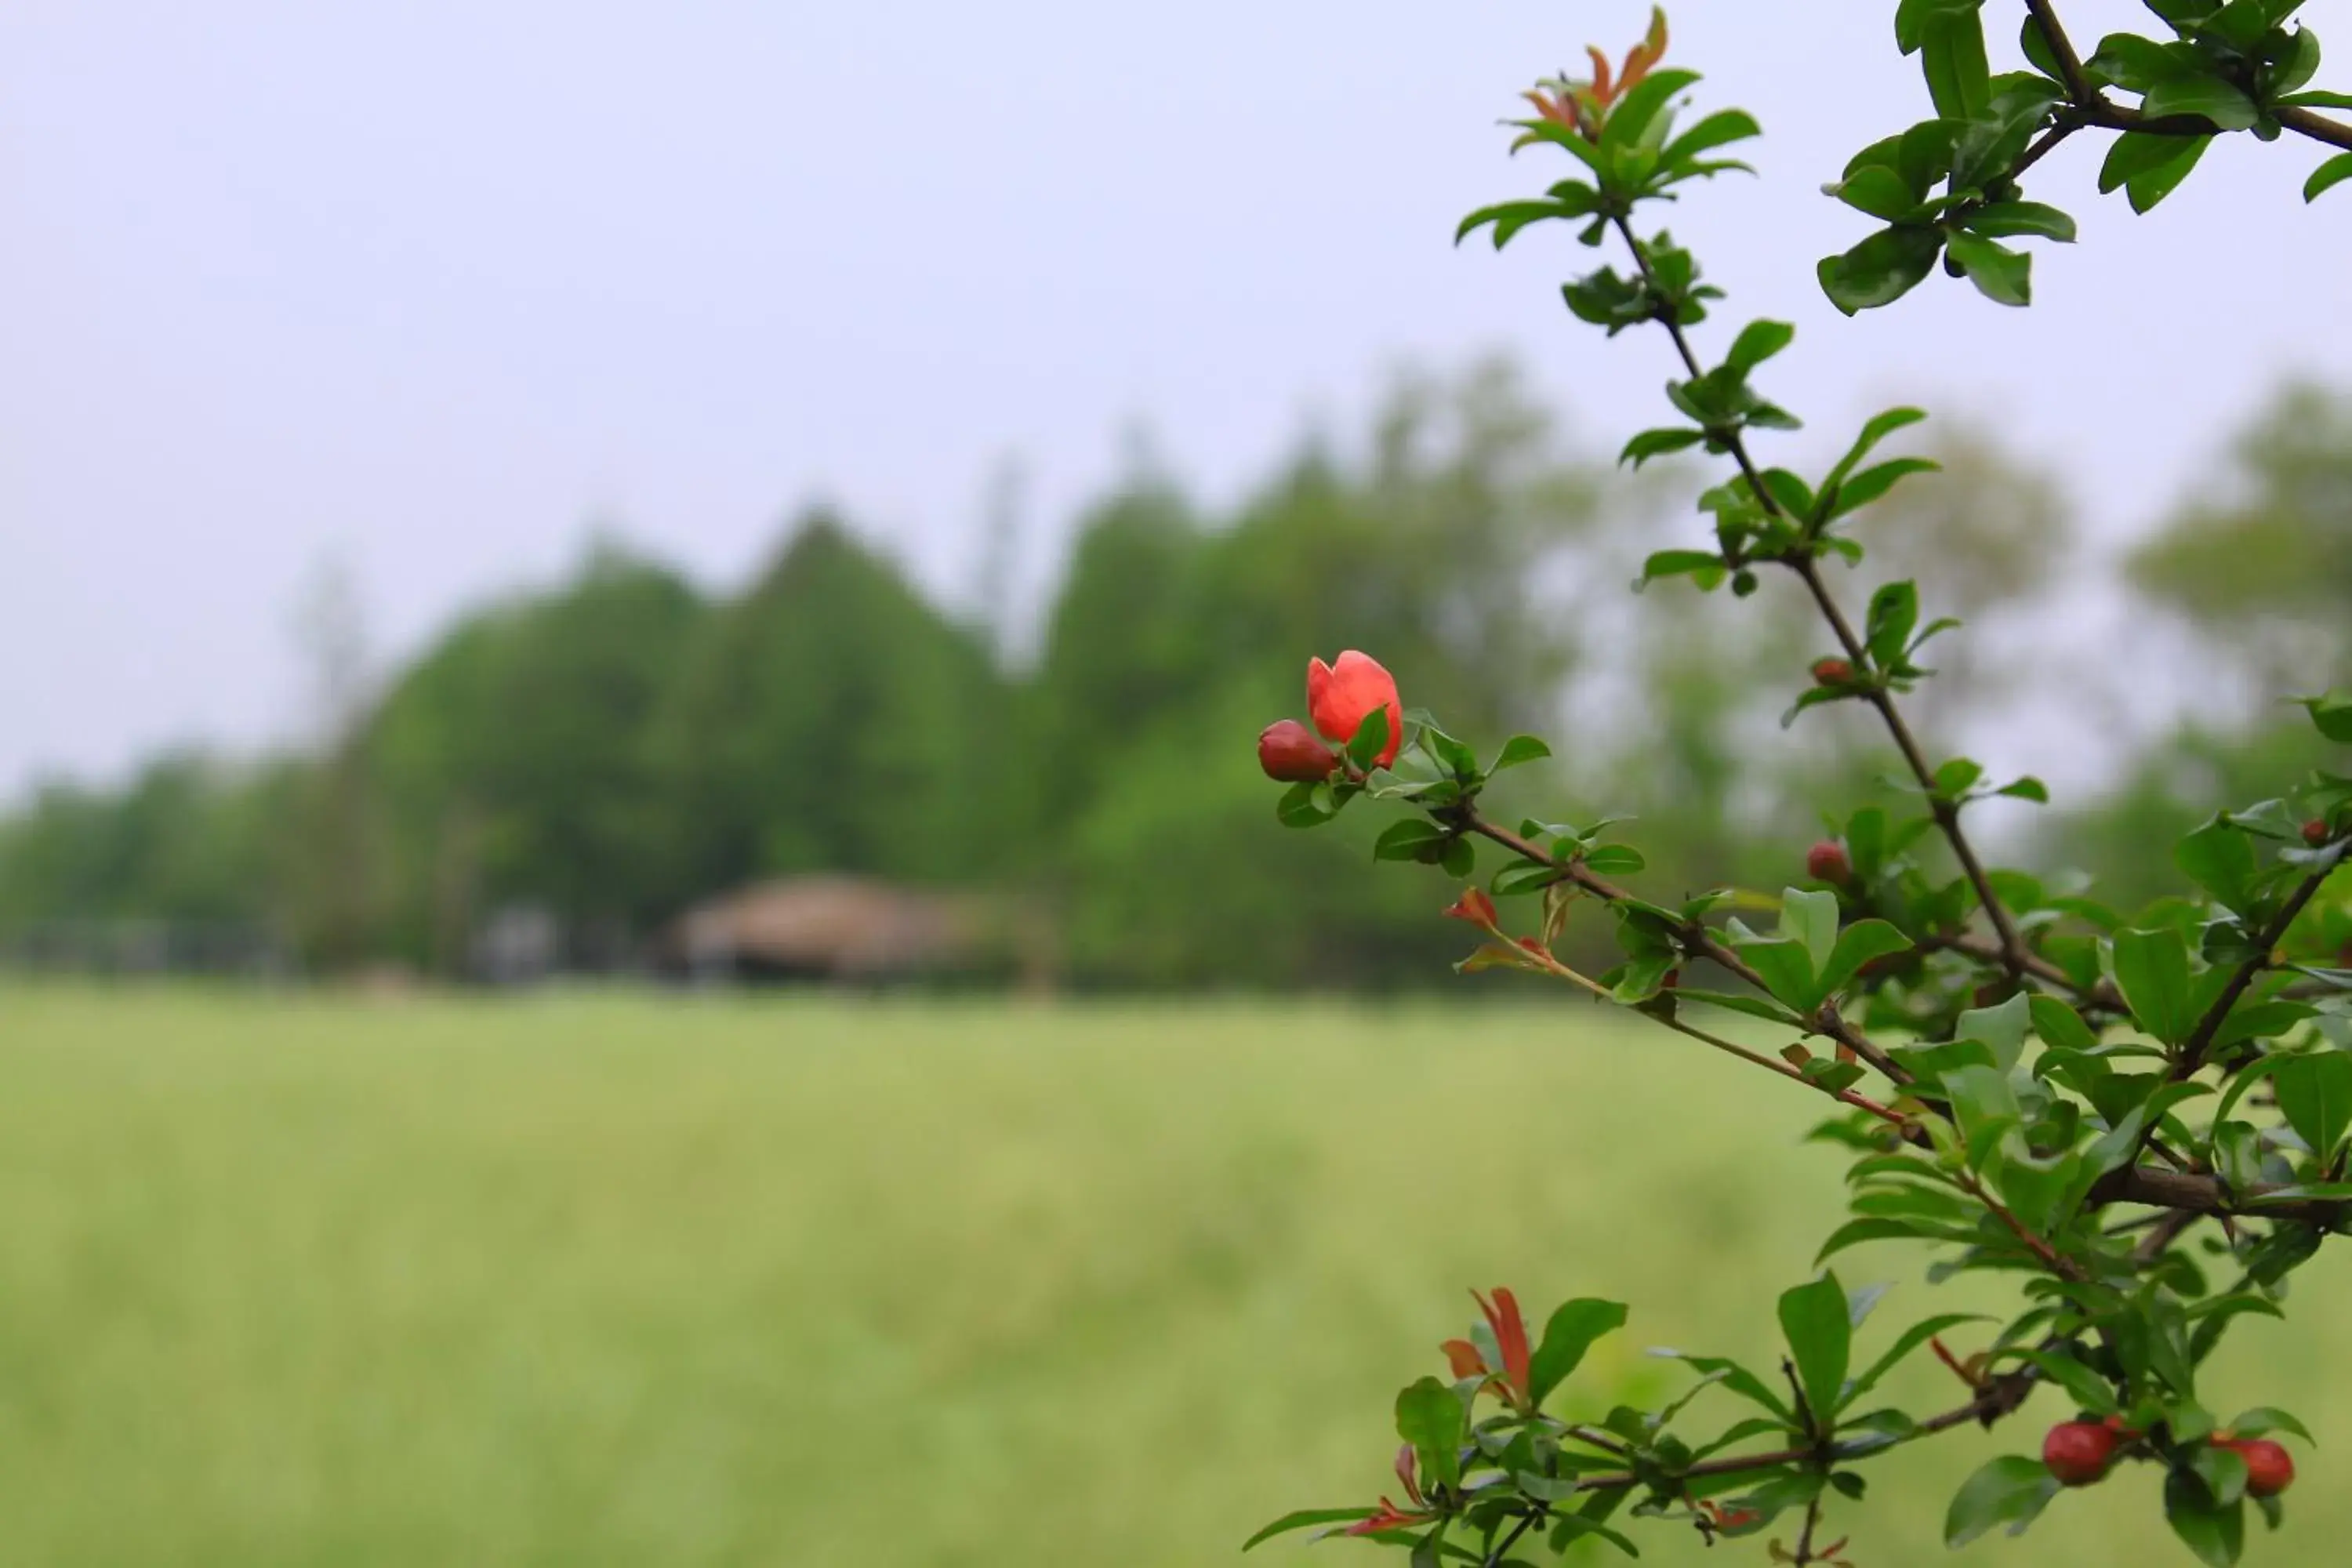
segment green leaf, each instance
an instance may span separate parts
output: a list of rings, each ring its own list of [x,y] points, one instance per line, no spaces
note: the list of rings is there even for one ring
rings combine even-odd
[[[1850,1406],[1875,1385],[1901,1362],[1936,1336],[1966,1322],[1993,1321],[1981,1314],[1952,1313],[1932,1317],[1908,1328],[1882,1356],[1853,1380],[1843,1394],[1844,1405]]]
[[[2168,928],[2154,931],[2126,931],[2117,932],[2114,939],[2116,980],[2138,1026],[2158,1039],[2175,1046],[2186,1038],[2196,1022],[2190,1008],[2190,978],[2186,943],[2178,930]]]
[[[1697,73],[1689,70],[1669,69],[1653,72],[1621,97],[1611,110],[1602,131],[1599,150],[1607,156],[1639,142],[1654,119],[1669,99],[1700,79]]]
[[[1875,959],[1909,949],[1914,943],[1895,927],[1884,920],[1867,919],[1852,923],[1840,931],[1830,957],[1821,968],[1818,978],[1819,987],[1825,993],[1834,992],[1848,983],[1866,964]]]
[[[1360,721],[1358,730],[1346,747],[1349,757],[1360,769],[1369,770],[1373,767],[1391,739],[1388,709],[1382,706],[1372,709]]]
[[[2172,138],[2178,146],[2169,159],[2126,181],[2126,191],[2129,204],[2137,213],[2145,214],[2168,195],[2193,170],[2212,141],[2211,137]]]
[[[2336,184],[2352,177],[2352,151],[2330,157],[2317,167],[2306,181],[2303,188],[2304,199],[2308,203],[2315,201],[2316,197]]]
[[[1757,121],[1745,111],[1734,109],[1717,111],[1704,118],[1667,143],[1661,153],[1662,165],[1675,169],[1703,152],[1760,134]]]
[[[1661,578],[1687,574],[1703,589],[1710,589],[1721,582],[1727,569],[1719,557],[1710,552],[1686,550],[1671,550],[1654,552],[1646,559],[1642,577],[1635,586],[1640,587]]]
[[[2338,699],[2330,694],[2319,697],[2298,699],[2309,713],[2314,724],[2326,739],[2341,743],[2352,743],[2352,700]]]
[[[1550,1315],[1540,1342],[1530,1360],[1530,1395],[1538,1405],[1571,1373],[1592,1344],[1602,1336],[1624,1326],[1629,1310],[1622,1303],[1595,1299],[1579,1299],[1564,1303]]]
[[[1879,499],[1900,479],[1912,474],[1939,470],[1942,465],[1931,459],[1913,457],[1895,459],[1860,471],[1833,492],[1824,490],[1824,494],[1834,496],[1826,516],[1832,519],[1847,514]]]
[[[1284,826],[1296,828],[1307,828],[1320,826],[1337,815],[1337,806],[1328,783],[1303,782],[1292,784],[1276,804],[1276,817]]]
[[[1735,1361],[1727,1358],[1696,1355],[1670,1350],[1653,1350],[1652,1354],[1683,1362],[1706,1377],[1719,1380],[1723,1388],[1752,1402],[1774,1415],[1783,1426],[1795,1426],[1795,1414],[1779,1395],[1754,1373]]]
[[[1467,837],[1458,837],[1452,839],[1445,847],[1440,864],[1447,875],[1458,880],[1467,879],[1475,868],[1475,849]]]
[[[1910,1240],[1935,1234],[1932,1230],[1907,1220],[1885,1218],[1861,1218],[1849,1221],[1839,1226],[1823,1244],[1814,1259],[1817,1265],[1852,1247],[1872,1241],[1897,1239]]]
[[[1507,741],[1489,769],[1488,773],[1498,773],[1507,768],[1550,757],[1552,753],[1548,744],[1540,739],[1532,735],[1517,734]]]
[[[1896,430],[1927,419],[1926,412],[1914,407],[1896,407],[1880,413],[1867,421],[1851,447],[1824,480],[1822,489],[1824,493],[1842,489],[1857,466],[1887,436]]]
[[[1433,1376],[1424,1376],[1400,1392],[1395,1407],[1397,1434],[1416,1450],[1424,1478],[1451,1486],[1460,1479],[1460,1449],[1466,1431],[1467,1413],[1462,1398],[1454,1390]]]
[[[1990,96],[1990,80],[1980,19],[1976,5],[1947,5],[1937,7],[1926,20],[1919,32],[1923,70],[1938,116],[1948,120],[1967,120],[1982,110]]]
[[[1783,350],[1794,339],[1795,328],[1788,323],[1767,320],[1751,321],[1738,335],[1727,356],[1727,363],[1744,372],[1750,370]]]
[[[2165,1514],[2176,1535],[2209,1568],[2231,1568],[2242,1553],[2243,1542],[2243,1502],[2218,1507],[2201,1481],[2176,1470],[2168,1474],[2164,1490]]]
[[[2024,775],[1993,791],[1994,795],[2027,800],[2038,804],[2048,805],[2049,794],[2045,784],[2034,775]]]
[[[1629,1556],[1639,1556],[1639,1548],[1622,1533],[1594,1518],[1580,1512],[1554,1512],[1549,1540],[1555,1552],[1588,1536],[1598,1536]],[[1474,1557],[1470,1561],[1481,1561]]]
[[[1375,1516],[1380,1510],[1372,1508],[1357,1508],[1302,1510],[1286,1514],[1263,1528],[1246,1541],[1241,1550],[1245,1552],[1266,1541],[1285,1533],[1318,1525],[1356,1521]]]
[[[1646,860],[1639,850],[1629,845],[1602,845],[1584,853],[1580,858],[1587,869],[1603,875],[1626,875],[1639,872],[1646,867]]]
[[[2122,1407],[2115,1389],[2108,1380],[2063,1350],[2026,1352],[2026,1360],[2073,1396],[2078,1407],[2101,1416],[2117,1413]]]
[[[1835,894],[1825,889],[1813,890],[1788,888],[1783,890],[1779,933],[1801,943],[1811,961],[1816,974],[1832,960],[1838,938],[1838,901]]]
[[[2071,1005],[2058,997],[2036,994],[2029,998],[2029,1006],[2035,1031],[2047,1045],[2065,1050],[2089,1051],[2097,1044],[2097,1037]]]
[[[1950,1069],[1941,1074],[1941,1081],[1950,1098],[1967,1144],[1970,1169],[1981,1171],[1998,1151],[2001,1138],[2021,1120],[2021,1113],[2013,1087],[2006,1074],[1996,1067],[1971,1065]]]
[[[1675,992],[1677,1002],[1683,1004],[1698,1003],[1794,1026],[1801,1026],[1802,1019],[1787,1005],[1769,998],[1734,993],[1720,993],[1682,986]]]
[[[2218,818],[2194,830],[2176,845],[2173,858],[2179,869],[2227,908],[2242,911],[2248,904],[2256,864],[2252,846],[2245,832]]]
[[[1814,500],[1812,493],[1799,476],[1785,468],[1773,468],[1765,469],[1760,476],[1764,489],[1782,514],[1799,520],[1809,518],[1813,510]]]
[[[2140,107],[2142,113],[2154,120],[2183,115],[2201,117],[2223,131],[2242,131],[2252,127],[2258,115],[2255,105],[2242,89],[2218,76],[2183,73],[2155,82],[2144,95]]]
[[[1955,1023],[1954,1038],[1982,1041],[1992,1051],[1995,1063],[2004,1074],[2014,1070],[2021,1058],[2024,1037],[2032,1017],[2030,995],[2021,993],[1994,1006],[1963,1011]]]
[[[1414,860],[1433,858],[1437,852],[1436,847],[1449,837],[1448,830],[1427,819],[1415,817],[1401,820],[1392,824],[1380,835],[1373,847],[1373,858],[1377,860]]]
[[[1791,939],[1772,939],[1737,943],[1734,950],[1758,973],[1770,996],[1794,1009],[1809,1012],[1819,1004],[1813,967],[1803,942]]]
[[[1896,169],[1882,165],[1870,165],[1858,169],[1829,189],[1842,201],[1871,216],[1891,223],[1908,217],[1924,204]]]
[[[1827,298],[1846,316],[1893,302],[1924,280],[1942,252],[1942,240],[1936,229],[1903,225],[1882,229],[1839,256],[1823,258],[1817,266],[1817,278]]]
[[[2282,1112],[2324,1168],[2330,1163],[2348,1126],[2352,1126],[2352,1056],[2337,1050],[2326,1050],[2285,1058],[2273,1075],[2273,1084]]]
[[[2097,188],[2104,195],[2126,186],[2131,180],[2164,167],[2182,153],[2186,139],[2150,132],[2125,132],[2111,143],[2098,176]]]
[[[1948,1547],[1959,1548],[1997,1525],[2007,1525],[2011,1535],[2021,1534],[2061,1489],[2057,1481],[2039,1460],[2020,1456],[2008,1456],[1993,1459],[1975,1472],[1958,1490],[1948,1511],[1944,1533]]]
[[[1779,1319],[1797,1368],[1798,1378],[1817,1424],[1826,1430],[1838,1409],[1850,1360],[1852,1328],[1847,1296],[1833,1273],[1826,1273],[1816,1279],[1783,1293],[1778,1303]]]
[[[1960,265],[1981,293],[1997,303],[2020,308],[2031,304],[2031,256],[2009,248],[1972,232],[1961,231],[1948,234],[1947,247],[1951,259]]]
[[[2242,1413],[2228,1424],[2231,1431],[2241,1437],[2257,1436],[2275,1430],[2286,1431],[2315,1445],[2316,1440],[2301,1421],[2284,1410],[2262,1405]]]
[[[2045,204],[2014,201],[1990,204],[1970,214],[1962,224],[1969,232],[1990,237],[2032,236],[2069,244],[2077,238],[2076,222],[2063,211]]]
[[[1872,661],[1884,668],[1900,664],[1919,616],[1916,584],[1906,580],[1884,584],[1874,593],[1867,611],[1865,640]]]
[[[1706,439],[1704,430],[1676,426],[1651,428],[1638,433],[1626,443],[1620,455],[1619,464],[1632,463],[1636,468],[1652,458],[1687,448]],[[1699,553],[1688,552],[1664,552],[1668,555]]]
[[[1479,227],[1491,225],[1493,247],[1501,251],[1519,231],[1535,223],[1553,219],[1570,219],[1588,216],[1593,208],[1588,204],[1553,199],[1512,201],[1480,208],[1465,216],[1458,226],[1454,243],[1458,244]]]

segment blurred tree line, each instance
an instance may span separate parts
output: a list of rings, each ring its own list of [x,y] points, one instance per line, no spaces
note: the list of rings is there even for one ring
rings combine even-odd
[[[277,932],[316,970],[390,959],[456,974],[486,916],[517,903],[549,910],[592,951],[625,957],[697,900],[776,874],[827,870],[1010,895],[1049,911],[1069,976],[1087,984],[1385,986],[1442,978],[1460,934],[1431,916],[1451,897],[1440,876],[1371,875],[1372,812],[1314,836],[1279,832],[1249,743],[1263,723],[1300,711],[1304,659],[1352,646],[1373,650],[1451,730],[1489,746],[1519,729],[1554,737],[1557,764],[1508,776],[1527,809],[1589,817],[1633,811],[1657,891],[1792,880],[1818,826],[1794,802],[1819,788],[1860,805],[1887,763],[1871,730],[1837,708],[1807,715],[1787,743],[1756,748],[1823,648],[1805,607],[1769,590],[1694,641],[1684,584],[1625,590],[1691,488],[1671,472],[1626,479],[1566,443],[1503,366],[1399,386],[1355,451],[1312,441],[1239,505],[1211,510],[1160,477],[1137,477],[1083,517],[1032,658],[1008,662],[992,629],[941,610],[836,515],[805,514],[748,588],[716,599],[660,561],[605,542],[565,582],[473,611],[302,752],[236,765],[195,753],[160,758],[116,790],[48,784],[0,826],[0,931],[65,919],[243,922]],[[2346,679],[2352,639],[2352,397],[2297,385],[2249,422],[2221,479],[2119,564],[2135,621],[2167,629],[2142,674],[2231,692],[2238,727],[2158,728],[2117,758],[2113,793],[2044,825],[2018,852],[2106,874],[2135,865],[2134,847],[2191,825],[2189,800],[2259,795],[2313,763],[2307,727],[2259,699]],[[2048,479],[1965,424],[1934,438],[1945,474],[1900,489],[1868,524],[1867,580],[1917,574],[1931,611],[1971,621],[1918,700],[1922,727],[1941,738],[2007,720],[2023,692],[2071,679],[2046,651],[2100,571],[2081,564],[2065,501]]]

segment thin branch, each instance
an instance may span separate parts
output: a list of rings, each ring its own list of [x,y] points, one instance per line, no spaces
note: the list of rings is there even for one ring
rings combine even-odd
[[[2170,1074],[2177,1080],[2184,1080],[2197,1072],[2230,1012],[2256,977],[2273,963],[2274,950],[2284,939],[2294,921],[2341,862],[2332,861],[2308,876],[2256,940],[2256,953],[2242,962],[2183,1045]]]
[[[2116,1204],[2138,1205],[2200,1216],[2235,1217],[2289,1220],[2331,1230],[2352,1215],[2352,1205],[2340,1201],[2291,1197],[2264,1201],[2270,1194],[2291,1189],[2273,1184],[2256,1184],[2233,1192],[2216,1176],[2160,1170],[2134,1163],[2108,1173],[2093,1184],[2086,1201],[2095,1207]]]
[[[1833,1462],[1863,1458],[1971,1422],[1989,1426],[2019,1409],[2042,1380],[2034,1369],[2029,1367],[1988,1381],[1973,1400],[1918,1424],[1911,1433],[1893,1446],[1878,1439],[1864,1439],[1832,1445],[1825,1456],[1818,1445],[1702,1461],[1681,1472],[1676,1479],[1685,1480],[1734,1475],[1826,1458]],[[1580,1489],[1617,1490],[1641,1484],[1638,1475],[1611,1472],[1580,1477]]]
[[[1483,1568],[1499,1568],[1513,1546],[1538,1522],[1541,1517],[1541,1513],[1531,1513],[1520,1520],[1485,1559]]]
[[[2062,1254],[1990,1194],[1976,1177],[1964,1171],[1955,1176],[1958,1184],[2001,1222],[2044,1268],[2064,1279],[2080,1281],[2087,1278],[2084,1270],[2073,1259]]]
[[[1989,876],[1961,826],[1958,805],[1940,794],[1933,769],[1888,690],[1875,685],[1864,692],[1864,699],[1878,713],[1916,782],[1927,791],[1932,816],[1960,865],[1999,939],[2000,963],[2016,978],[2028,971],[2027,953],[2011,915],[1992,888]],[[1788,562],[1809,592],[1856,669],[1868,668],[1871,663],[1867,647],[1843,613],[1821,575],[1818,560],[1807,554]]]
[[[2084,1006],[2124,1016],[2129,1011],[2119,992],[2105,978],[2086,987],[2053,962],[2028,947],[2021,955],[2026,973],[2065,994]],[[1999,949],[1962,931],[1949,934],[1931,933],[1916,939],[1916,945],[1925,951],[1951,951],[1981,963],[1999,966],[2005,963]]]
[[[2091,80],[2080,57],[2055,12],[2053,0],[2026,0],[2027,8],[2058,67],[2060,76],[2074,103],[2087,110],[2106,103],[2101,92]]]
[[[2026,0],[2027,9],[2045,37],[2074,109],[2103,128],[2158,134],[2211,135],[2212,124],[2197,115],[2150,117],[2137,109],[2114,104],[2092,80],[2056,14],[2053,0]],[[2289,106],[2272,110],[2280,125],[2317,142],[2352,150],[2352,126],[2304,108]]]
[[[1906,1117],[1849,1089],[1832,1089],[1809,1079],[1796,1067],[1696,1027],[1664,1012],[1638,1007],[1633,1009],[1676,1032],[1738,1058],[1826,1094],[1850,1107],[1864,1111],[1901,1129],[1909,1126]],[[1545,972],[1578,986],[1599,1000],[1614,1004],[1617,998],[1606,987],[1567,964],[1540,945],[1510,944],[1526,961],[1539,965]],[[1487,927],[1491,934],[1507,942],[1498,929]]]
[[[1578,858],[1563,860],[1470,808],[1461,816],[1462,826],[1533,862],[1556,866],[1567,881],[1604,902],[1620,903],[1634,897],[1630,891],[1589,870]],[[1839,1017],[1832,1008],[1824,1008],[1815,1022],[1821,1032],[1845,1047],[1898,1087],[1909,1085],[1913,1076],[1859,1029]],[[1701,921],[1690,921],[1678,927],[1676,933],[1687,950],[1707,960],[1760,992],[1769,993],[1760,974],[1724,943]],[[1783,1064],[1772,1063],[1774,1068],[1798,1077]]]
[[[1806,1512],[1793,1560],[1796,1568],[1804,1568],[1815,1561],[1812,1551],[1814,1536],[1820,1521],[1822,1503],[1821,1496],[1817,1492],[1808,1502]]]

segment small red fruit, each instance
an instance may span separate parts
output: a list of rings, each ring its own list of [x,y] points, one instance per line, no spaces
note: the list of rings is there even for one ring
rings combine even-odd
[[[1296,720],[1284,720],[1268,726],[1260,735],[1257,745],[1260,765],[1268,777],[1283,783],[1318,782],[1329,777],[1339,763],[1338,755]]]
[[[2315,818],[2307,821],[2302,825],[2301,835],[2306,845],[2313,847],[2318,847],[2327,843],[2333,837],[2326,821]]]
[[[1837,884],[1847,882],[1852,878],[1852,866],[1846,851],[1843,845],[1833,840],[1823,840],[1814,844],[1808,851],[1806,864],[1808,875],[1815,880]]]
[[[2051,1428],[2045,1437],[2042,1455],[2046,1468],[2063,1485],[2074,1488],[2094,1484],[2105,1478],[2117,1446],[2117,1435],[2104,1425],[2080,1421],[2059,1424]]]
[[[2294,1480],[2294,1468],[2291,1455],[2281,1444],[2266,1439],[2229,1440],[2220,1445],[2236,1450],[2245,1461],[2248,1472],[2247,1491],[2257,1498],[2275,1496],[2286,1489]]]
[[[1826,687],[1844,685],[1853,680],[1853,668],[1846,659],[1832,657],[1817,660],[1811,668],[1811,672],[1817,684]]]

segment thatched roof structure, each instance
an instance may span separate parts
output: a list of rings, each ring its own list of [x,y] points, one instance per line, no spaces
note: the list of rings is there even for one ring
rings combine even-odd
[[[699,973],[758,972],[849,979],[875,979],[957,969],[985,957],[1000,924],[984,900],[923,892],[877,880],[840,876],[809,876],[762,882],[701,904],[679,918],[667,945],[686,966]]]

